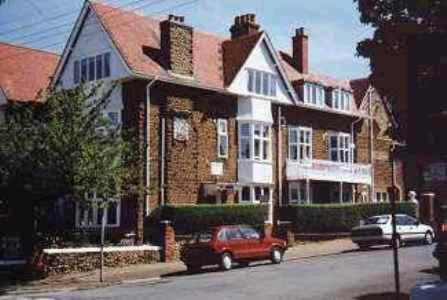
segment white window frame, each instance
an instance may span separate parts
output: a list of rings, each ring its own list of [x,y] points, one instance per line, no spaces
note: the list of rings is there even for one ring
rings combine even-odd
[[[352,104],[352,100],[353,98],[352,93],[346,91],[338,88],[332,91],[331,108],[336,110],[343,111],[351,111]]]
[[[353,163],[352,138],[350,134],[346,133],[339,132],[337,133],[329,133],[327,138],[328,150],[328,160],[336,162],[349,164]],[[336,138],[337,144],[334,148],[332,145],[332,138]],[[336,153],[334,152],[338,153],[336,154],[337,159],[335,160],[332,159],[332,153]]]
[[[276,97],[277,93],[277,84],[278,80],[276,75],[271,73],[250,68],[247,68],[247,88],[248,92],[253,94],[260,95],[268,97]],[[257,88],[257,84],[259,81],[259,91]]]
[[[73,80],[74,84],[84,83],[99,80],[110,77],[112,72],[111,67],[111,63],[112,57],[110,52],[100,54],[86,57],[73,61]],[[85,75],[82,71],[83,69],[82,66],[84,61],[85,63]],[[98,68],[98,64],[100,60],[101,71]],[[93,66],[92,71],[89,67]],[[89,76],[93,73],[93,77]],[[90,63],[93,61],[93,64]]]
[[[218,157],[221,158],[228,158],[229,148],[228,127],[228,121],[225,119],[218,119],[217,122],[217,149]],[[225,144],[224,153],[221,153],[222,139],[226,140]]]
[[[320,107],[324,107],[325,105],[325,99],[326,91],[324,87],[318,84],[307,82],[303,84],[303,99],[304,103],[315,106]],[[315,98],[314,96],[315,93]]]
[[[259,122],[241,122],[238,124],[239,130],[239,159],[244,160],[249,160],[265,162],[271,162],[272,158],[272,141],[271,143],[272,128],[270,124]],[[243,156],[243,149],[244,151],[243,142],[244,141],[249,140],[250,154],[248,158]],[[242,126],[249,126],[249,135],[242,135]],[[259,144],[259,153],[255,153],[255,144],[257,141]],[[260,133],[255,134],[256,130]]]
[[[305,127],[299,126],[297,127],[289,127],[289,160],[294,161],[311,161],[313,158],[313,130],[309,127]],[[297,140],[296,142],[293,142],[291,138],[292,132],[296,132]],[[296,146],[297,152],[296,150],[297,156],[296,158],[292,157],[292,148]],[[309,140],[305,140],[307,132],[309,135]],[[305,155],[309,152],[309,156]],[[307,151],[305,150],[310,149]]]
[[[297,181],[293,182],[289,182],[288,186],[289,188],[289,204],[306,204],[307,202],[307,198],[306,183],[301,181]],[[294,199],[292,196],[292,190],[296,190],[298,198]]]
[[[272,196],[273,190],[271,186],[263,185],[250,185],[248,186],[244,186],[240,188],[239,195],[239,203],[244,204],[259,204],[261,203],[261,199],[257,199],[257,198],[256,192],[258,188],[260,192],[260,197],[264,197],[266,194],[266,190],[268,194],[268,202],[272,201]],[[245,201],[242,197],[242,191],[244,188],[248,188],[250,192],[250,199]]]
[[[76,203],[76,210],[75,214],[76,220],[76,228],[100,228],[102,224],[102,220],[98,218],[98,210],[100,210],[99,204],[102,200],[94,196],[93,199],[89,200],[91,203],[90,207],[83,209],[80,203]],[[116,202],[116,224],[108,224],[108,208],[105,209],[104,213],[106,216],[106,228],[115,228],[120,226],[121,216],[121,199],[115,198],[116,199],[111,199],[107,202]],[[88,221],[88,216],[91,210],[93,220],[91,223],[87,223]],[[81,215],[83,212],[83,216]]]
[[[376,193],[376,202],[388,202],[389,200],[388,196],[388,192],[384,192],[378,191]]]

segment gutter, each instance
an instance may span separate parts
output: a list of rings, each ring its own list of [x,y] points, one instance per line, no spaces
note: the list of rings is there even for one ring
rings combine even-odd
[[[145,183],[146,187],[145,196],[146,207],[145,211],[147,217],[150,213],[150,190],[149,192],[150,186],[150,98],[150,91],[152,86],[158,79],[158,77],[155,77],[147,84],[146,89],[145,113],[146,115],[145,121],[146,121],[145,147]]]

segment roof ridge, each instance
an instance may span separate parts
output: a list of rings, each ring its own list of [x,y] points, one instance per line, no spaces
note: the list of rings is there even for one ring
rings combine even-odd
[[[60,57],[60,54],[50,51],[37,48],[29,47],[22,45],[18,44],[14,44],[10,42],[8,42],[0,41],[0,45],[5,45],[10,47],[19,48],[26,50],[34,51],[38,52],[42,52],[45,54],[47,54]]]

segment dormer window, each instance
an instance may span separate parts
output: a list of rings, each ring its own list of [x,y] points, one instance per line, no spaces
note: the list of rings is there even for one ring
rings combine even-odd
[[[323,86],[313,83],[305,83],[303,86],[303,99],[304,103],[305,103],[317,106],[324,106],[325,100],[325,89]]]
[[[351,93],[340,89],[333,89],[332,93],[332,97],[330,105],[333,109],[346,111],[350,111],[351,109],[352,98],[353,98]]]
[[[276,97],[277,83],[277,76],[273,74],[266,72],[253,69],[247,69],[248,75],[247,88],[250,93],[252,93],[272,97]]]

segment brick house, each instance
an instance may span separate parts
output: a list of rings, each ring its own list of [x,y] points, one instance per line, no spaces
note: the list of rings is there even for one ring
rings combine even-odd
[[[280,206],[290,203],[334,203],[387,200],[386,191],[390,183],[390,162],[387,150],[391,141],[387,129],[394,124],[387,106],[366,80],[342,81],[309,72],[308,54],[308,37],[303,29],[298,29],[291,42],[293,50],[291,54],[276,51],[267,32],[261,30],[253,14],[237,16],[230,28],[231,37],[223,37],[198,30],[186,24],[184,18],[170,15],[168,19],[161,21],[101,4],[86,1],[63,53],[56,71],[54,84],[62,88],[70,88],[82,82],[119,82],[118,86],[112,95],[112,101],[105,113],[114,121],[137,130],[137,137],[145,152],[145,185],[153,191],[146,196],[145,209],[147,214],[155,207],[168,204],[227,203],[258,203],[272,201]],[[121,199],[108,226],[129,230],[135,225],[135,201]],[[94,227],[100,224],[94,214],[76,209],[76,226]],[[399,170],[401,163],[395,160]],[[398,183],[402,174],[398,171]]]
[[[6,108],[12,103],[23,102],[31,102],[38,101],[39,97],[41,91],[45,91],[49,84],[59,59],[59,55],[35,49],[27,48],[6,43],[0,43],[0,122],[3,122]],[[16,259],[30,252],[30,235],[33,227],[32,220],[32,206],[29,199],[21,195],[15,194],[13,198],[9,198],[5,195],[0,193],[0,263],[6,258],[8,264],[21,261]]]

